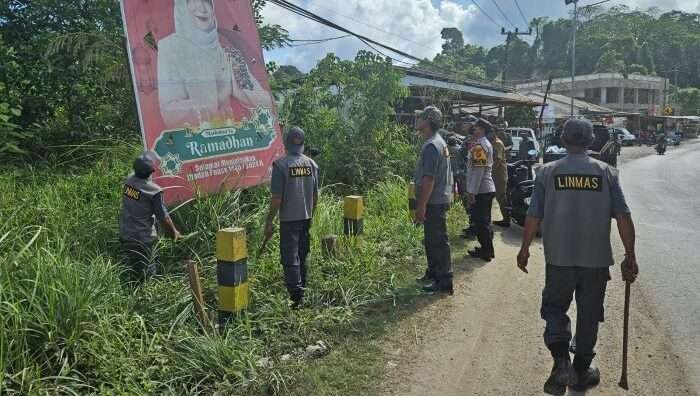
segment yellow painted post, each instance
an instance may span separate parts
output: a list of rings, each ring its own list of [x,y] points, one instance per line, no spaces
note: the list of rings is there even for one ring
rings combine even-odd
[[[415,215],[416,213],[417,202],[416,198],[416,194],[415,183],[411,182],[408,187],[408,206],[410,215],[412,220],[415,221],[416,217]]]
[[[219,324],[222,329],[234,314],[246,309],[249,302],[249,286],[247,272],[247,260],[246,231],[242,228],[226,228],[218,231],[216,237],[217,273],[219,312]]]
[[[344,199],[344,229],[345,235],[350,235],[355,236],[363,233],[363,213],[364,211],[363,196],[346,196]]]

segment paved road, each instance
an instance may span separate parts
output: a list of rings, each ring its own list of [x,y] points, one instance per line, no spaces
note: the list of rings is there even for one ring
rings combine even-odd
[[[672,149],[664,156],[652,155],[630,161],[621,166],[621,180],[637,226],[638,236],[638,258],[642,272],[640,280],[644,293],[656,307],[657,311],[666,322],[666,330],[671,336],[675,351],[683,359],[688,370],[687,375],[696,393],[700,395],[700,143],[685,143],[680,147]]]

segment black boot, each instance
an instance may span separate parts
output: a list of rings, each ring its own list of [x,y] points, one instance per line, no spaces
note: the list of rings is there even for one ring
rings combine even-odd
[[[497,226],[505,228],[509,228],[511,224],[511,223],[510,219],[504,219],[500,221],[494,221],[493,224]]]
[[[586,371],[582,372],[577,372],[578,379],[577,383],[572,386],[573,389],[578,392],[584,392],[596,386],[600,383],[600,373],[598,368],[593,367],[589,367]]]
[[[577,380],[575,371],[571,363],[570,357],[567,355],[554,358],[554,364],[550,376],[546,381],[543,388],[544,392],[550,395],[561,396],[565,394],[567,386],[575,384]]]
[[[473,258],[480,258],[485,261],[490,262],[494,257],[495,259],[495,253],[493,252],[487,252],[482,249],[483,248],[477,247],[472,250],[468,251],[469,256]]]
[[[290,298],[292,302],[291,307],[294,311],[300,309],[303,305],[303,298],[304,294],[303,290],[300,290],[296,291],[290,292]]]
[[[423,287],[423,291],[429,294],[442,293],[446,293],[452,296],[454,292],[452,280],[447,281],[447,280],[441,282],[435,281]]]
[[[600,383],[600,373],[598,369],[590,366],[593,359],[593,356],[587,356],[575,355],[573,366],[577,375],[577,382],[571,387],[578,392],[583,392],[596,386]]]

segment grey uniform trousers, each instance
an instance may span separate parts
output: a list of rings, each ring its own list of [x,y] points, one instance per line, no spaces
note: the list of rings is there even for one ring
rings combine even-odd
[[[427,205],[426,212],[426,218],[424,224],[424,243],[428,266],[426,274],[433,279],[439,284],[451,284],[453,274],[451,260],[451,254],[446,222],[447,212],[449,205],[445,204],[443,205]]]
[[[157,260],[157,256],[155,250],[156,241],[140,241],[128,239],[120,239],[121,248],[127,267],[125,274],[128,281],[139,283],[156,274]]]
[[[280,247],[281,263],[283,268],[285,283],[291,298],[295,301],[303,296],[303,291],[306,286],[307,274],[307,267],[306,263],[308,255],[310,251],[310,220],[301,220],[303,221],[280,222]]]
[[[599,324],[604,318],[604,301],[607,282],[610,278],[609,268],[592,268],[566,267],[547,265],[545,275],[545,286],[542,293],[541,317],[547,322],[544,333],[544,341],[554,356],[568,356],[568,348],[572,337],[570,321],[567,313],[575,293],[577,310],[576,333],[576,356],[574,362],[579,370],[587,369],[594,356],[594,350],[597,340]]]

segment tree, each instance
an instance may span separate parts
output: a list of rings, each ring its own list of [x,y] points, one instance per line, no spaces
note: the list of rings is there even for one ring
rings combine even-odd
[[[401,83],[402,73],[393,68],[391,60],[365,51],[359,51],[354,61],[342,60],[333,54],[328,54],[306,77],[301,87],[291,95],[286,112],[282,117],[288,119],[288,125],[299,125],[306,131],[309,143],[320,148],[322,153],[318,160],[327,177],[331,180],[357,186],[374,182],[389,174],[407,174],[411,165],[406,161],[400,160],[411,156],[414,151],[409,141],[411,134],[391,122],[396,103],[407,95],[407,90]]]
[[[443,54],[449,54],[456,55],[464,46],[464,41],[462,33],[459,29],[452,27],[454,28],[443,28],[441,32],[441,36],[443,40],[446,40],[442,46]]]
[[[681,115],[692,116],[700,115],[700,89],[696,88],[685,88],[677,91],[677,100],[681,107],[680,111]]]
[[[625,64],[621,56],[617,51],[613,49],[609,49],[599,58],[595,68],[595,73],[619,73],[623,72],[625,68]]]
[[[533,125],[535,121],[537,116],[535,112],[531,107],[523,106],[507,106],[504,112],[504,117],[507,122],[509,126],[516,127],[529,127]]]

